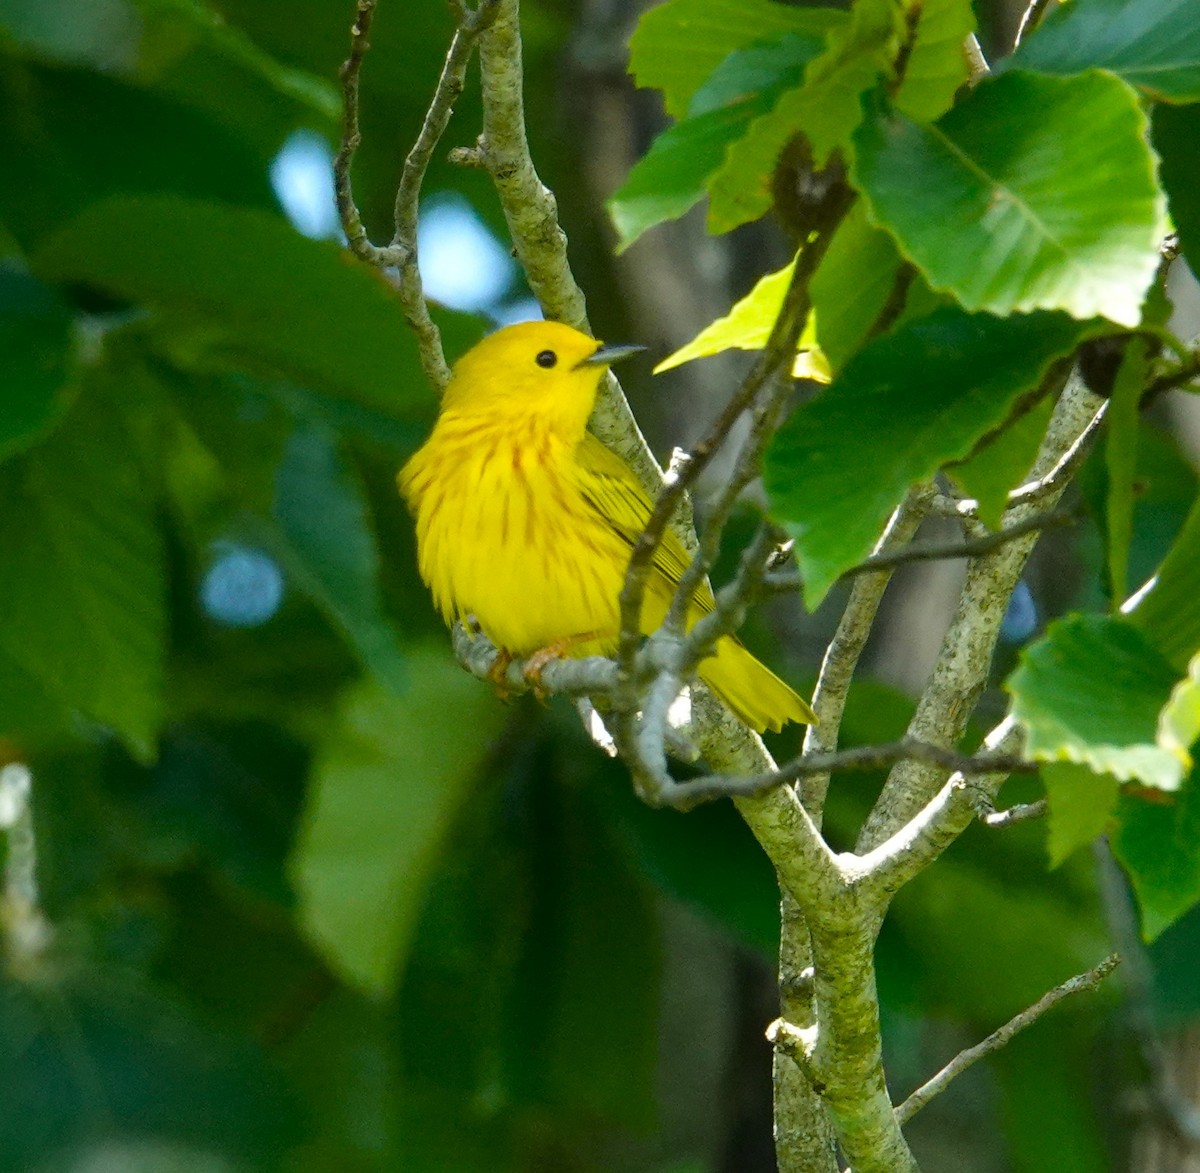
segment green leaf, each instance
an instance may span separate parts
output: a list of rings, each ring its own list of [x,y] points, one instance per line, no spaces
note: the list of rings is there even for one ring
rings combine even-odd
[[[444,831],[463,800],[502,720],[502,711],[484,687],[460,670],[445,647],[412,653],[407,674],[411,686],[402,698],[364,683],[345,696],[335,727],[318,754],[308,802],[290,868],[299,897],[298,920],[306,934],[340,974],[367,991],[381,996],[394,989]]]
[[[174,323],[187,329],[199,356],[225,356],[287,374],[320,391],[401,417],[427,396],[398,298],[382,277],[331,242],[304,239],[279,218],[257,211],[163,196],[115,197],[89,209],[52,238],[35,257],[35,270],[50,279],[85,282],[171,313]],[[129,248],[130,233],[136,234],[138,248]]]
[[[998,68],[1030,69],[1049,74],[1076,74],[1091,69],[1106,69],[1146,92],[1149,97],[1170,102],[1189,102],[1200,99],[1200,9],[1190,0],[1089,0],[1085,3],[1063,5],[1050,13],[1032,36],[1025,38],[1013,56]]]
[[[656,137],[647,155],[636,164],[623,184],[607,203],[619,236],[619,248],[623,250],[650,226],[683,215],[704,196],[706,180],[721,166],[727,146],[742,135],[750,121],[771,107],[780,92],[799,81],[804,64],[819,46],[813,40],[789,35],[776,43],[751,46],[730,54],[693,98],[688,116]]]
[[[1136,604],[1128,613],[1129,620],[1139,628],[1160,653],[1178,668],[1185,669],[1190,659],[1200,648],[1200,498],[1197,498],[1182,528],[1147,589],[1137,595]]]
[[[531,916],[524,933],[522,954],[510,993],[508,1068],[513,1087],[531,1102],[552,1104],[579,1120],[614,1119],[634,1128],[648,1128],[656,1117],[653,1092],[658,1053],[655,1029],[660,1013],[660,915],[644,877],[635,870],[596,815],[566,789],[553,794],[542,788],[541,801],[551,807],[535,816]],[[529,1063],[531,1050],[542,1062]]]
[[[888,230],[936,290],[948,290],[968,309],[1007,314],[1015,310],[1062,309],[1083,320],[1100,314],[1131,328],[1139,323],[1142,302],[1158,265],[1158,248],[1165,226],[1163,201],[1156,183],[1153,157],[1145,141],[1146,120],[1134,93],[1118,79],[1098,72],[1060,79],[1014,71],[985,81],[935,125],[920,125],[895,112],[872,112],[855,136],[854,182],[870,203],[872,218]],[[1120,182],[1101,182],[1103,176],[1120,176]]]
[[[1200,154],[1195,147],[1200,138],[1200,105],[1173,106],[1156,103],[1151,114],[1153,146],[1159,157],[1160,179],[1168,198],[1171,219],[1178,233],[1183,253],[1193,272],[1200,272]]]
[[[810,141],[818,164],[836,147],[846,147],[861,117],[861,94],[892,69],[901,31],[896,4],[863,0],[853,9],[849,24],[831,30],[825,51],[819,57],[814,46],[802,88],[784,95],[774,110],[755,119],[742,138],[730,145],[722,167],[707,184],[710,197],[709,232],[723,232],[762,216],[772,204],[772,176],[783,149],[801,131]],[[900,110],[923,122],[941,115],[968,74],[962,43],[975,24],[969,0],[932,0],[922,7],[912,54],[896,102]]]
[[[970,74],[964,47],[965,39],[975,31],[976,24],[971,0],[927,0],[921,7],[915,42],[895,102],[900,111],[919,122],[934,121],[952,106],[956,93]]]
[[[1157,741],[1165,748],[1176,754],[1187,770],[1191,770],[1193,763],[1190,751],[1200,736],[1200,655],[1196,655],[1189,664],[1188,675],[1174,688],[1168,701],[1159,716]]]
[[[27,252],[89,205],[115,193],[169,192],[206,201],[225,201],[265,208],[277,207],[266,173],[266,160],[215,121],[160,94],[96,74],[11,60],[0,48],[0,158],[22,159],[22,167],[0,171],[0,220]],[[177,239],[172,247],[187,247]]]
[[[760,279],[748,295],[735,304],[730,313],[714,321],[690,342],[661,361],[654,369],[654,374],[659,374],[699,358],[713,355],[729,349],[760,350],[765,346],[774,323],[780,311],[792,276],[794,264]],[[811,316],[799,343],[799,355],[792,371],[795,377],[807,377],[828,383],[829,373],[821,355],[816,351],[814,320]]]
[[[4,371],[0,400],[0,460],[31,445],[47,433],[65,412],[74,391],[73,314],[55,291],[16,269],[0,265],[0,370]]]
[[[1030,409],[1025,411],[965,461],[947,470],[950,477],[966,495],[978,501],[978,515],[984,523],[994,528],[999,526],[1007,501],[1007,494],[1024,481],[1037,455],[1054,407],[1054,400],[1047,395]]]
[[[802,87],[785,93],[774,108],[756,117],[739,140],[731,144],[722,164],[707,183],[710,199],[708,230],[716,234],[763,215],[772,204],[772,175],[784,147],[801,131],[807,137],[815,165],[823,167],[833,149],[846,145],[862,117],[861,96],[891,67],[901,30],[899,8],[889,0],[860,0],[851,11],[849,22],[830,30],[824,51],[807,63]]]
[[[1052,624],[1042,639],[1023,650],[1020,664],[1005,685],[1013,696],[1012,713],[1026,733],[1026,755],[1038,761],[1078,763],[1122,781],[1136,780],[1167,791],[1178,788],[1185,772],[1178,755],[1157,742],[1159,716],[1177,680],[1174,672],[1134,626],[1120,618],[1075,613]]]
[[[812,280],[811,294],[817,325],[817,336],[820,347],[834,371],[839,371],[861,343],[886,303],[895,283],[901,260],[892,239],[887,233],[869,223],[864,202],[860,200],[855,203],[834,234],[826,254]]]
[[[379,559],[362,489],[339,458],[333,437],[320,429],[299,429],[290,439],[277,474],[274,513],[284,540],[283,561],[309,594],[347,635],[364,664],[390,689],[403,691],[407,674],[395,632],[382,612],[379,588]]]
[[[0,577],[0,650],[59,701],[116,730],[135,754],[145,760],[153,756],[158,728],[165,631],[165,575],[154,502],[131,450],[136,447],[117,404],[84,396],[51,439],[0,467],[0,526],[4,534],[3,572]]]
[[[892,509],[912,482],[932,475],[945,462],[966,457],[978,439],[1000,424],[1021,394],[1037,383],[1054,360],[1075,348],[1090,327],[1057,313],[1007,319],[968,314],[956,307],[946,307],[879,337],[852,358],[826,392],[797,409],[771,443],[764,460],[764,482],[772,513],[794,537],[808,606],[815,607],[841,573],[867,556]],[[869,468],[871,476],[855,474]]]
[[[113,0],[81,4],[70,0],[46,0],[34,6],[15,0],[0,0],[0,23],[20,47],[60,61],[83,65],[174,97],[217,118],[241,137],[250,138],[260,150],[273,152],[300,121],[314,122],[331,132],[336,126],[341,103],[331,81],[288,66],[264,53],[244,33],[211,8],[197,0]]]
[[[805,65],[823,48],[821,38],[788,33],[776,39],[756,42],[730,53],[696,92],[689,103],[687,117],[692,118],[738,102],[767,90],[776,91],[800,82]]]
[[[1109,837],[1113,852],[1129,875],[1141,910],[1143,936],[1150,942],[1200,900],[1200,786],[1194,770],[1178,792],[1170,796],[1170,801],[1153,802],[1133,795],[1122,795],[1117,812],[1117,830]]]
[[[768,0],[669,0],[644,12],[630,43],[630,70],[639,86],[662,89],[668,114],[680,119],[685,113],[694,94],[729,54],[759,40],[791,33],[809,37],[821,37],[830,29],[845,23],[845,14],[830,8],[813,9],[778,4]]]
[[[1097,774],[1086,766],[1070,762],[1048,762],[1040,769],[1048,800],[1048,849],[1051,868],[1058,867],[1075,851],[1091,842],[1108,828],[1118,801],[1120,782],[1110,774]]]
[[[875,86],[881,75],[892,70],[903,33],[902,8],[891,0],[859,0],[852,7],[849,23],[829,33],[825,53],[811,62],[805,72],[802,107],[794,111],[803,118],[794,125],[803,129],[811,144],[814,162],[822,167],[833,150],[849,145],[853,132],[863,119],[861,96]]]
[[[1146,377],[1150,347],[1145,338],[1132,338],[1125,348],[1111,394],[1106,422],[1105,465],[1107,476],[1106,524],[1107,560],[1110,595],[1114,609],[1119,609],[1127,594],[1129,554],[1133,528],[1134,493],[1140,401]]]

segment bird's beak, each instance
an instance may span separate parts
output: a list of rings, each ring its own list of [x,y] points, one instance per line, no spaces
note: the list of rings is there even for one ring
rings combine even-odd
[[[636,345],[601,345],[593,354],[580,361],[576,366],[609,366],[628,357],[646,350],[646,346]]]

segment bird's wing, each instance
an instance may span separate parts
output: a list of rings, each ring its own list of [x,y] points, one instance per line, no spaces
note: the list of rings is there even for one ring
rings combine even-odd
[[[585,500],[632,549],[651,514],[653,502],[628,465],[591,433],[586,433],[575,454],[581,472],[580,489]],[[676,535],[668,529],[655,552],[654,565],[673,591],[691,560],[689,555]],[[693,604],[702,612],[709,612],[714,604],[711,588],[706,580],[696,593]]]

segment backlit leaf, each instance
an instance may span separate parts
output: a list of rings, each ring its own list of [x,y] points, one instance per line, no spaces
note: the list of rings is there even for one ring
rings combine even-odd
[[[1108,828],[1117,804],[1120,783],[1110,774],[1096,774],[1087,766],[1069,762],[1053,762],[1042,765],[1041,774],[1046,789],[1048,804],[1048,849],[1051,868],[1061,865],[1075,850],[1087,845]]]
[[[734,305],[729,314],[713,322],[690,342],[660,362],[653,370],[656,375],[698,358],[705,357],[733,348],[747,350],[763,350],[784,301],[794,266],[790,265],[760,279],[750,293]],[[816,348],[814,320],[811,315],[799,343],[799,352],[793,371],[793,376],[811,378],[821,382],[829,382],[828,365]]]

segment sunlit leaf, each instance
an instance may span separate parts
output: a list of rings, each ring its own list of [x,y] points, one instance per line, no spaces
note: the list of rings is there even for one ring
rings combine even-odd
[[[691,341],[659,363],[653,370],[656,375],[698,358],[710,356],[732,348],[747,350],[759,350],[765,347],[772,327],[781,309],[792,276],[793,264],[761,278],[750,293],[734,305],[729,314],[713,322]],[[828,365],[816,347],[814,320],[811,315],[799,343],[799,352],[792,375],[827,383],[830,377]]]
[[[772,107],[779,94],[799,82],[806,62],[820,49],[820,42],[808,37],[789,35],[773,42],[750,45],[729,55],[692,97],[687,116],[657,136],[646,156],[635,165],[623,185],[607,202],[620,236],[619,247],[624,249],[648,227],[683,214],[703,197],[707,180],[720,167],[728,146],[742,135],[752,119]]]
[[[1200,654],[1190,662],[1187,676],[1174,688],[1166,705],[1160,713],[1157,737],[1159,744],[1179,757],[1185,769],[1190,770],[1193,764],[1191,750],[1200,736]]]
[[[1058,6],[1001,66],[1035,70],[1050,74],[1075,74],[1095,68],[1111,71],[1158,100],[1187,103],[1200,98],[1200,8],[1190,0],[1089,0]]]
[[[778,4],[767,0],[669,0],[644,12],[630,43],[630,70],[639,86],[662,89],[668,113],[679,119],[686,113],[693,95],[729,54],[756,41],[790,33],[819,38],[828,30],[846,22],[845,14],[831,8],[806,8]]]
[[[950,290],[965,308],[1004,314],[1041,308],[1064,310],[1083,320],[1100,314],[1128,327],[1139,323],[1142,302],[1156,270],[1166,211],[1156,183],[1153,157],[1145,141],[1146,120],[1135,94],[1121,81],[1101,72],[1060,79],[1015,71],[984,82],[935,124],[922,126],[896,112],[874,111],[856,134],[854,181],[870,203],[872,218],[887,229],[936,290]],[[1119,182],[1098,182],[1100,176],[1120,176]]]
[[[1110,774],[1097,774],[1086,766],[1070,762],[1048,762],[1042,766],[1041,775],[1046,789],[1048,804],[1048,849],[1051,867],[1058,867],[1076,850],[1087,845],[1108,828],[1117,804],[1120,783]]]

